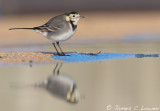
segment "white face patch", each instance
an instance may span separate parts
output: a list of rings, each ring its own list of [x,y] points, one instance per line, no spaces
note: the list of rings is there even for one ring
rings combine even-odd
[[[71,14],[69,15],[70,21],[72,21],[74,25],[78,25],[77,24],[80,18],[80,15],[78,14]]]
[[[74,22],[73,20],[73,24],[76,25],[77,25],[78,22],[80,18],[76,18]]]
[[[66,21],[70,21],[70,20],[69,16],[66,16]]]

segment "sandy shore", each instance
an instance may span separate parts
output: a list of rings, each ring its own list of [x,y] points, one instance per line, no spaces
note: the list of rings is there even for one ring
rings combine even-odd
[[[12,52],[8,53],[0,53],[0,63],[1,65],[14,64],[26,64],[31,63],[29,64],[36,63],[50,63],[63,62],[61,61],[55,60],[50,56],[53,56],[53,54],[42,53],[32,52]]]

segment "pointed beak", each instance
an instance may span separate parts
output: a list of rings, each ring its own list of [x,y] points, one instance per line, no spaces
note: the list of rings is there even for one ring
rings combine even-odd
[[[84,16],[80,16],[80,18],[86,18]]]

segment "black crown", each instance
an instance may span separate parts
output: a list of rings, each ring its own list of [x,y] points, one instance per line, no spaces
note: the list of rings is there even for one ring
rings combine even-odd
[[[70,12],[66,12],[65,15],[75,14],[79,14],[78,13],[77,11],[68,11]]]

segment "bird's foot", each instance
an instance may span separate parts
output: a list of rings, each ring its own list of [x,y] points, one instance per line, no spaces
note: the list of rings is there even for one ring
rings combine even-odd
[[[62,56],[66,56],[66,54],[62,52],[61,55]]]
[[[64,53],[57,53],[58,56],[66,56],[66,54]]]

